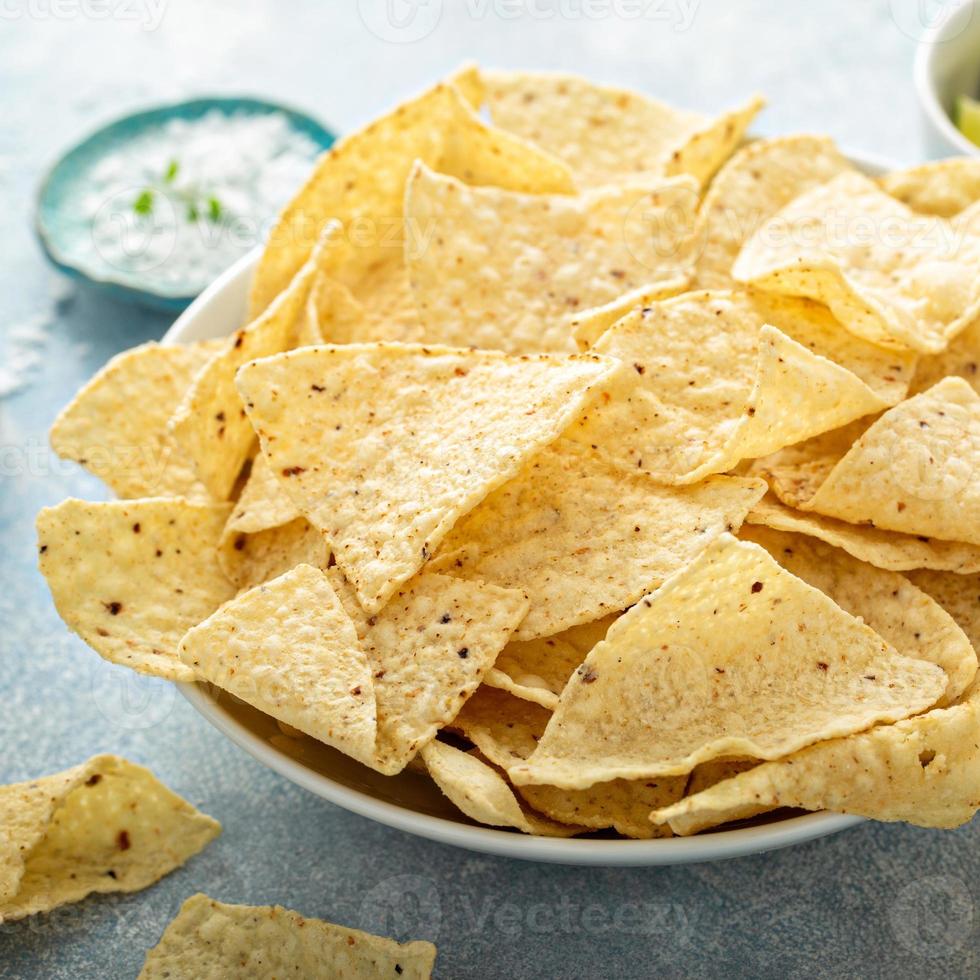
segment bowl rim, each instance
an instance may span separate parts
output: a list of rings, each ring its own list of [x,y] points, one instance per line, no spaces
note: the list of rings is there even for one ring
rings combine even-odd
[[[204,718],[241,749],[272,770],[314,794],[342,808],[394,828],[430,840],[488,854],[531,861],[584,866],[657,866],[717,861],[787,847],[833,834],[865,822],[864,817],[823,811],[789,817],[768,823],[686,837],[610,840],[583,838],[548,838],[466,823],[415,811],[342,784],[287,756],[231,715],[195,683],[179,683],[180,693]],[[259,245],[232,265],[196,298],[167,331],[160,343],[171,345],[212,336],[211,332],[199,325],[213,307],[233,302],[236,292],[243,298],[252,272],[262,253]],[[842,149],[843,154],[861,170],[874,177],[899,166],[892,161],[874,154]],[[229,334],[240,325],[234,322],[228,330]]]
[[[960,27],[965,28],[964,20],[969,21],[979,12],[977,0],[963,0],[959,4],[955,3],[942,13],[917,44],[913,67],[914,85],[922,108],[932,125],[960,155],[980,155],[980,148],[960,132],[939,99],[934,81],[934,69],[936,61],[943,50],[943,46]]]

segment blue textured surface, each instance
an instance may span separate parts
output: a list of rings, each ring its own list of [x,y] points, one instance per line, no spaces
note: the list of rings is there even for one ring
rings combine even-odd
[[[772,105],[758,126],[762,132],[828,131],[845,145],[913,162],[920,146],[910,75],[917,3],[873,1],[622,3],[676,20],[625,20],[616,3],[528,3],[514,20],[503,15],[514,6],[474,0],[430,0],[409,29],[385,28],[383,3],[170,0],[155,25],[156,4],[136,0],[102,20],[86,19],[80,2],[73,17],[28,16],[26,4],[5,4],[0,23],[0,92],[5,93],[0,162],[0,374],[29,348],[41,357],[24,367],[23,388],[0,402],[0,783],[61,769],[99,751],[115,751],[149,765],[169,784],[225,824],[225,835],[188,865],[143,894],[92,899],[48,917],[0,927],[0,978],[135,978],[144,955],[186,896],[200,889],[228,902],[283,903],[312,916],[437,941],[439,977],[962,977],[979,975],[980,825],[949,833],[870,825],[795,849],[710,866],[606,871],[531,865],[479,856],[419,840],[343,812],[265,770],[219,736],[166,684],[146,682],[104,664],[61,626],[35,568],[33,518],[37,509],[69,495],[101,496],[99,484],[46,451],[46,428],[77,386],[116,351],[162,334],[167,318],[116,304],[61,280],[45,265],[31,233],[31,200],[43,170],[65,145],[121,112],[155,101],[246,89],[302,106],[345,131],[470,57],[489,64],[576,69],[699,108],[719,108],[756,89],[768,94]],[[394,43],[424,26],[432,29],[413,43]],[[694,11],[690,29],[678,30],[684,9]],[[539,11],[560,8],[565,16],[542,18]]]

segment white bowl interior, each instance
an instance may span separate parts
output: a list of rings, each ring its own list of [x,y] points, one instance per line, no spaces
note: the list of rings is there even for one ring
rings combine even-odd
[[[980,97],[980,3],[974,0],[953,3],[921,42],[916,56],[915,80],[933,150],[940,153],[979,154],[980,149],[958,131],[952,120],[951,115],[956,98],[962,94]]]
[[[327,800],[371,819],[437,841],[514,858],[584,865],[654,865],[711,861],[797,844],[862,823],[861,817],[827,813],[776,812],[741,825],[688,838],[668,838],[649,841],[587,838],[559,839],[536,837],[480,826],[469,820],[450,803],[426,775],[411,768],[394,777],[383,776],[316,740],[283,736],[275,720],[211,685],[179,684],[183,695],[202,715],[230,739],[273,770]],[[163,338],[163,343],[180,343],[226,336],[243,323],[251,274],[261,252],[257,248],[222,275],[182,314]],[[865,172],[876,176],[892,166],[887,162],[867,155],[850,153],[850,159]]]

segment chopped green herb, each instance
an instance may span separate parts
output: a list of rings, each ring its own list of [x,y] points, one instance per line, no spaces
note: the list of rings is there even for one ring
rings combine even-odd
[[[170,183],[176,178],[179,168],[179,164],[176,159],[172,159],[169,163],[164,176],[165,182]]]
[[[213,196],[208,197],[208,216],[210,220],[215,221],[221,220],[222,212],[222,207],[219,200]]]
[[[199,212],[196,203],[192,202],[188,205],[187,214],[187,220],[191,222],[197,221],[199,217]]]
[[[146,189],[139,195],[133,205],[134,212],[140,215],[147,215],[153,212],[153,193],[150,189]]]

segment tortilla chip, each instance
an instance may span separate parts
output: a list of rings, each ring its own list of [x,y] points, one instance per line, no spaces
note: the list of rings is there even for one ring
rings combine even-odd
[[[0,788],[0,889],[0,924],[79,901],[91,893],[132,892],[148,887],[195,855],[220,833],[220,824],[165,787],[149,770],[114,755],[99,755],[76,767],[53,775]]]
[[[828,137],[808,135],[791,135],[753,141],[737,151],[718,173],[709,187],[700,210],[697,235],[699,250],[692,289],[729,289],[735,285],[730,271],[741,248],[762,224],[800,195],[853,168]]]
[[[697,765],[688,778],[684,796],[690,796],[702,791],[724,780],[746,771],[760,764],[758,760],[747,758],[719,758]],[[764,812],[766,808],[762,807],[757,812]],[[754,813],[745,816],[755,815]]]
[[[948,378],[927,391],[897,405],[879,418],[839,457],[814,449],[811,463],[806,462],[807,446],[800,447],[799,477],[794,487],[799,507],[853,523],[866,522],[883,529],[980,545],[980,486],[975,477],[980,460],[980,396],[961,378]],[[772,487],[780,498],[793,503],[777,480]],[[764,465],[795,472],[778,459]]]
[[[918,361],[910,390],[914,394],[923,392],[948,376],[956,376],[962,378],[976,391],[980,392],[980,319],[976,319],[951,340],[945,350],[936,354],[921,357]]]
[[[970,641],[951,615],[937,602],[899,573],[876,568],[822,542],[804,535],[785,533],[766,528],[748,526],[739,536],[762,546],[787,570],[827,595],[846,611],[863,621],[904,656],[937,664],[947,675],[946,691],[936,704],[941,707],[954,703],[973,681],[977,673],[977,656]]]
[[[194,468],[168,430],[168,422],[200,368],[214,355],[217,343],[210,341],[187,345],[162,346],[153,342],[138,346],[113,357],[76,395],[70,404],[60,412],[50,431],[51,446],[60,457],[76,461],[105,482],[119,497],[180,496],[207,501],[208,493],[196,477]]]
[[[865,625],[841,609],[833,601],[781,568],[763,549],[725,534],[716,539],[698,558],[617,621],[572,678],[533,756],[508,770],[514,784],[546,784],[575,789],[616,778],[636,779],[689,773],[696,764],[724,755],[776,759],[814,742],[861,730],[878,721],[895,721],[932,706],[945,690],[946,676],[936,665],[903,657]]]
[[[664,280],[655,286],[634,292],[604,305],[586,311],[569,319],[568,325],[579,350],[586,351],[617,321],[629,312],[649,306],[654,303],[676,296],[687,291],[688,281],[686,274],[673,279]]]
[[[817,514],[798,511],[784,505],[775,498],[768,495],[749,512],[745,523],[768,526],[778,530],[810,535],[842,549],[854,557],[880,568],[898,571],[921,568],[945,570],[965,574],[980,572],[980,546],[914,536],[883,530],[865,525],[855,525]]]
[[[935,161],[889,173],[878,179],[879,187],[915,211],[946,218],[952,218],[975,203],[980,197],[980,158],[964,156]]]
[[[851,332],[884,346],[935,354],[980,312],[977,270],[980,266],[980,235],[957,229],[944,219],[917,214],[883,191],[869,178],[851,171],[800,196],[764,224],[743,247],[732,270],[733,278],[777,293],[809,297],[826,304]]]
[[[523,590],[531,598],[530,610],[514,636],[517,641],[545,637],[627,608],[693,558],[717,534],[738,528],[750,508],[765,494],[764,481],[720,476],[688,488],[660,487],[643,475],[623,474],[591,449],[561,438],[526,463],[520,474],[491,494],[451,530],[434,559],[434,567],[449,574]]]
[[[300,565],[280,577],[244,593],[187,632],[180,645],[180,657],[196,675],[275,718],[369,765],[373,762],[377,728],[372,670],[353,626],[324,573],[309,565]]]
[[[262,314],[243,328],[233,333],[197,376],[171,419],[171,431],[184,452],[193,460],[198,476],[215,499],[224,500],[230,496],[243,466],[251,454],[256,437],[247,419],[235,383],[235,375],[240,366],[252,359],[284,351],[295,344],[320,253],[318,249],[289,285]]]
[[[741,107],[714,118],[670,107],[634,92],[599,85],[570,74],[490,71],[481,73],[492,118],[496,124],[539,145],[569,164],[580,187],[600,186],[642,175],[692,174],[701,184],[705,184],[738,144],[748,126],[765,103],[757,96]]]
[[[255,273],[250,301],[253,318],[266,308],[305,262],[320,228],[327,221],[336,220],[357,250],[348,253],[363,268],[376,262],[389,261],[394,234],[400,231],[405,182],[416,159],[474,184],[493,183],[523,192],[574,193],[571,171],[557,159],[513,135],[485,124],[452,83],[465,79],[466,73],[439,84],[355,132],[337,141],[318,161],[308,181],[280,214]]]
[[[693,228],[698,189],[690,178],[665,179],[657,176],[593,190],[576,197],[519,194],[492,187],[473,188],[418,164],[406,184],[405,218],[418,239],[405,250],[410,277],[427,341],[524,353],[547,351],[575,351],[569,320],[583,311],[612,304],[612,313],[625,312],[660,280],[685,281],[691,259],[685,247]]]
[[[322,534],[300,515],[272,472],[265,458],[260,454],[254,459],[248,480],[224,528],[219,545],[218,560],[226,576],[240,589],[249,588],[275,578],[299,564],[308,564],[325,569],[329,562],[330,550]]]
[[[566,790],[548,786],[520,786],[516,791],[538,812],[561,823],[578,825],[592,829],[613,828],[627,837],[646,838],[665,836],[664,832],[649,822],[649,810],[668,805],[682,797],[687,780],[686,776],[651,780],[614,780],[582,790]],[[503,769],[525,760],[533,753],[552,714],[543,708],[522,701],[508,694],[483,686],[467,703],[453,724],[492,762]]]
[[[569,437],[592,446],[628,473],[640,470],[667,484],[691,483],[732,468],[742,459],[757,457],[883,408],[900,398],[905,389],[884,361],[868,353],[868,345],[853,345],[828,313],[815,304],[786,303],[743,292],[688,293],[631,313],[612,326],[595,345],[592,351],[618,358],[633,368],[616,374],[592,406],[569,430]],[[868,378],[869,383],[847,368],[851,364]],[[843,365],[831,361],[824,353],[842,357]]]
[[[948,572],[922,569],[910,572],[908,578],[920,589],[929,595],[947,611],[963,630],[975,649],[980,649],[980,574],[960,575]]]
[[[217,564],[217,545],[230,505],[190,503],[182,498],[151,498],[131,501],[89,502],[71,498],[52,508],[44,508],[37,517],[40,570],[47,581],[57,610],[67,626],[105,659],[144,673],[184,682],[194,679],[193,672],[178,659],[177,647],[186,630],[205,619],[236,591]]]
[[[484,685],[506,691],[516,697],[552,710],[557,706],[559,697],[571,676],[591,649],[604,638],[609,627],[618,617],[620,613],[614,613],[596,621],[575,626],[558,634],[525,641],[511,641],[503,650],[484,678]]]
[[[138,980],[188,980],[206,977],[330,977],[360,980],[399,976],[402,980],[428,980],[434,963],[437,948],[426,940],[403,943],[305,916],[279,906],[263,907],[224,904],[199,893],[186,900],[163,934],[159,943],[148,954]]]
[[[298,508],[330,540],[337,563],[354,586],[363,609],[376,613],[395,590],[425,563],[454,524],[489,493],[515,475],[527,459],[557,437],[583,408],[595,387],[619,368],[617,362],[592,355],[511,358],[501,353],[403,345],[352,345],[307,348],[249,364],[239,372],[239,384],[269,463]]]
[[[980,706],[976,694],[965,702],[851,736],[815,744],[782,760],[769,762],[650,815],[658,823],[668,823],[677,834],[688,834],[765,809],[787,806],[856,814],[882,821],[906,821],[920,826],[951,828],[970,820],[980,805]]]
[[[467,582],[428,572],[414,578],[387,603],[380,613],[368,620],[361,642],[371,664],[378,709],[377,770],[390,774],[400,772],[423,744],[430,743],[440,729],[450,723],[477,688],[527,610],[527,599],[519,592],[477,582]]]
[[[422,748],[420,754],[433,780],[446,797],[467,816],[481,824],[516,828],[528,834],[543,836],[569,836],[580,831],[538,816],[523,808],[502,776],[491,767],[476,757],[435,739]]]

